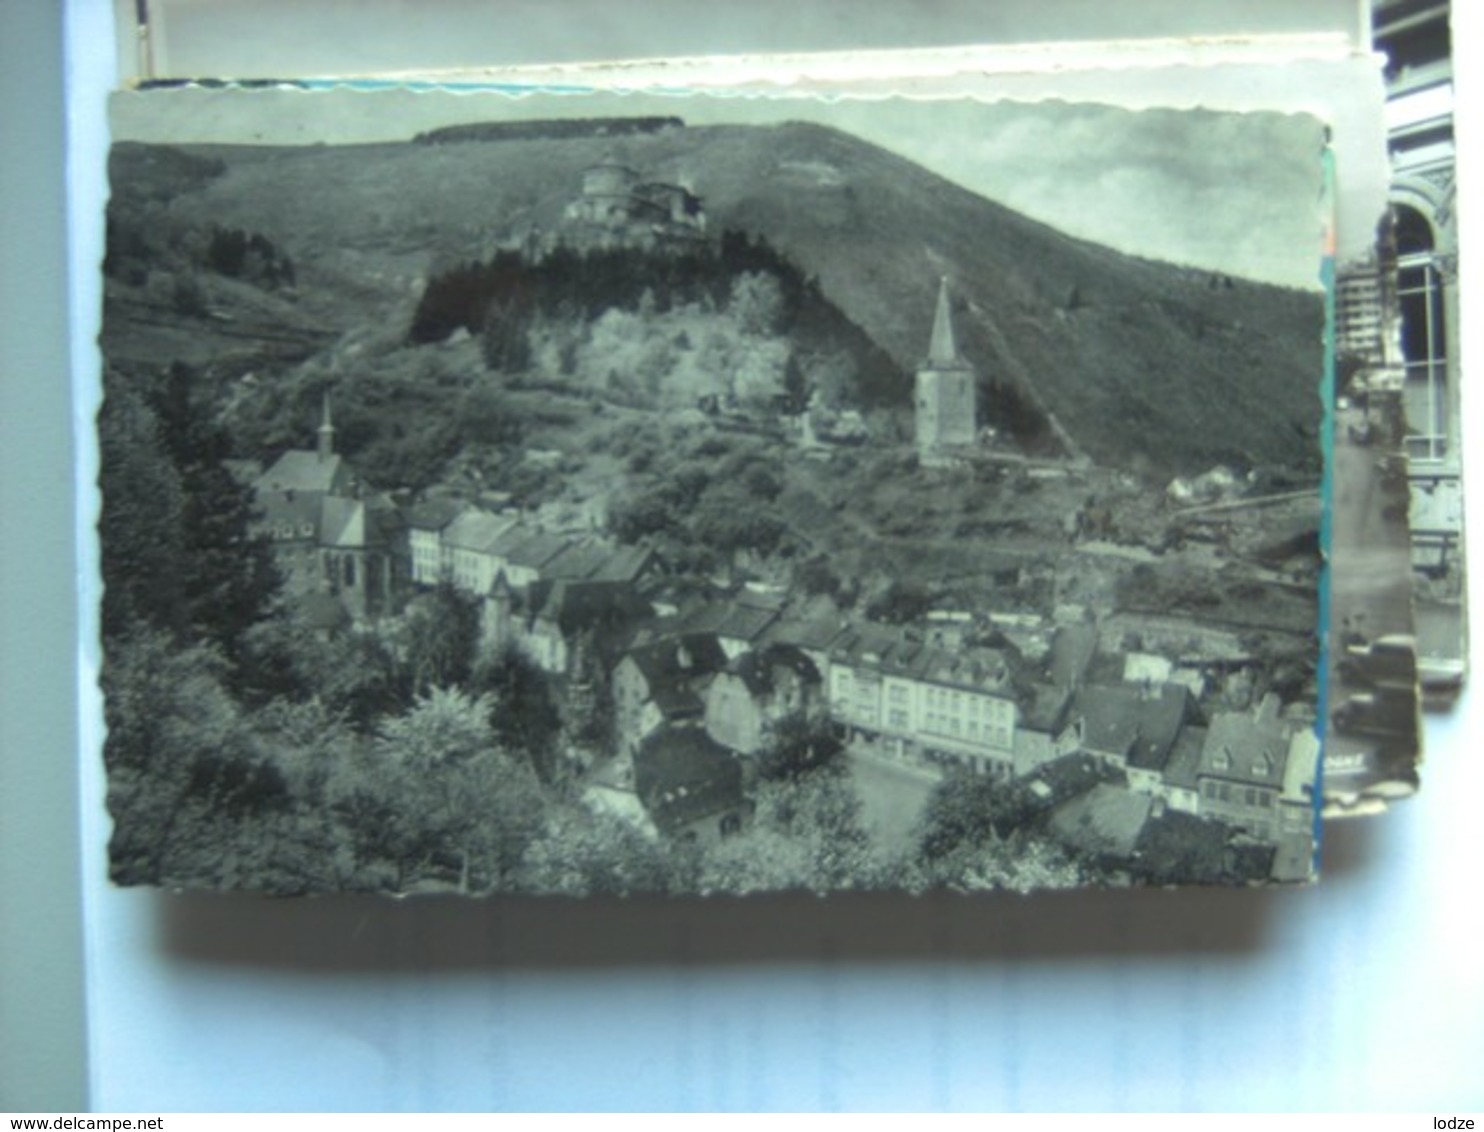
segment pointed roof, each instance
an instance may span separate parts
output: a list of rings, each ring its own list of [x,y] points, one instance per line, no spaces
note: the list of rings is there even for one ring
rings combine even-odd
[[[959,368],[967,366],[958,352],[952,318],[952,311],[948,277],[944,275],[941,279],[927,361],[927,366],[939,368]]]
[[[1280,786],[1284,782],[1294,725],[1279,715],[1280,704],[1276,695],[1269,693],[1256,708],[1246,712],[1221,712],[1212,718],[1201,754],[1198,777],[1213,776],[1252,785]]]

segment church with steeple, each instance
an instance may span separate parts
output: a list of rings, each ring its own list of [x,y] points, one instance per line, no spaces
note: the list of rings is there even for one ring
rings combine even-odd
[[[915,441],[920,462],[927,466],[951,464],[975,445],[977,434],[977,373],[959,354],[953,323],[949,283],[946,276],[941,279],[928,354],[916,371],[914,395]]]
[[[349,463],[336,450],[329,396],[325,394],[314,449],[289,449],[252,483],[259,516],[255,531],[269,540],[289,598],[306,601],[323,596],[334,597],[354,621],[362,621],[393,610],[407,583],[406,535],[397,509],[389,498],[366,489]]]

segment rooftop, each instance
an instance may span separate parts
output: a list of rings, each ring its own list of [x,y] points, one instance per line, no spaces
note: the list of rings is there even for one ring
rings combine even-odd
[[[497,516],[471,507],[450,521],[444,532],[444,542],[452,548],[486,553],[490,553],[495,541],[514,525],[514,520]]]
[[[436,498],[418,502],[407,508],[405,512],[407,525],[414,529],[429,531],[442,531],[452,523],[469,505],[463,501],[452,498]]]
[[[1182,727],[1194,717],[1194,705],[1188,689],[1183,684],[1170,683],[1149,691],[1131,686],[1086,685],[1075,692],[1069,716],[1082,722],[1081,746],[1087,750],[1127,758],[1129,765],[1141,769],[1162,770],[1168,761]]]
[[[695,633],[677,637],[669,637],[634,647],[626,655],[643,675],[653,695],[661,689],[675,687],[686,681],[721,671],[727,665],[727,657],[713,635]]]
[[[1151,812],[1153,801],[1151,797],[1112,784],[1100,783],[1088,791],[1064,803],[1056,809],[1051,820],[1051,827],[1061,840],[1085,852],[1127,858],[1132,854]]]
[[[323,457],[315,450],[292,449],[283,453],[258,480],[255,486],[259,492],[327,493],[344,489],[349,477],[349,470],[338,453]]]
[[[1004,692],[1008,687],[1010,672],[1004,653],[994,649],[978,648],[951,651],[931,646],[910,637],[901,630],[872,623],[858,623],[840,635],[831,648],[832,659],[889,674],[960,689],[983,692]]]
[[[672,833],[697,820],[735,808],[743,803],[741,765],[724,747],[712,740],[700,726],[663,727],[642,742],[634,756],[635,790],[656,825],[663,833]]]
[[[1279,716],[1279,699],[1270,694],[1252,711],[1218,713],[1212,720],[1201,754],[1198,774],[1251,785],[1262,785],[1278,788],[1284,783],[1293,725]]]
[[[818,685],[823,681],[816,665],[797,647],[776,642],[741,654],[732,661],[727,670],[731,674],[740,677],[754,696],[769,695],[774,689],[778,670],[792,671],[803,682]]]

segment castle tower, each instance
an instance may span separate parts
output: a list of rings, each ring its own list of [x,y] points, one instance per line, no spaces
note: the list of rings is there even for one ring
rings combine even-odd
[[[977,435],[977,374],[959,354],[954,331],[948,280],[945,275],[941,281],[927,359],[917,368],[914,395],[915,435],[919,458],[927,463],[948,458],[953,450],[973,446]]]
[[[323,395],[322,408],[322,420],[317,430],[317,452],[318,458],[321,463],[329,460],[334,453],[335,430],[332,423],[331,416],[329,394],[327,390]]]

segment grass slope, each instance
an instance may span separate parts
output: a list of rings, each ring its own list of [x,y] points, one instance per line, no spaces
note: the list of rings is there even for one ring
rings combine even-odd
[[[927,340],[937,281],[945,273],[955,282],[961,347],[982,375],[986,418],[995,423],[1009,397],[1051,415],[1076,447],[1100,462],[1164,474],[1228,463],[1314,467],[1318,464],[1321,302],[1315,295],[1242,281],[1213,285],[1209,274],[1136,259],[1056,232],[847,134],[808,123],[676,128],[641,135],[304,148],[195,147],[188,154],[200,163],[161,159],[159,147],[119,145],[113,163],[116,201],[161,200],[169,223],[188,227],[232,226],[263,233],[294,260],[306,310],[327,333],[409,319],[425,277],[439,265],[485,257],[499,238],[516,227],[555,228],[587,165],[614,156],[654,179],[684,179],[703,196],[712,228],[758,232],[820,280],[827,296],[893,356],[903,369],[902,401]]]

